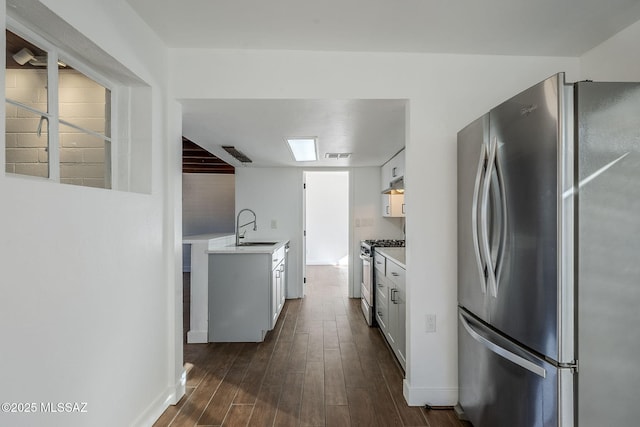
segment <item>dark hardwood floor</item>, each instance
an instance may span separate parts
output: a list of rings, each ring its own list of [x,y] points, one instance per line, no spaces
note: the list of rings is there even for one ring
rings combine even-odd
[[[430,410],[407,406],[402,394],[402,372],[377,328],[368,328],[359,309],[359,300],[347,298],[347,268],[326,266],[310,266],[307,270],[307,293],[304,299],[287,300],[276,326],[262,343],[229,343],[185,344],[184,361],[192,366],[188,373],[186,394],[177,405],[168,408],[154,425],[175,427],[190,426],[405,426],[462,427],[470,425],[458,421],[452,410]],[[185,274],[185,330],[188,330],[189,277]]]

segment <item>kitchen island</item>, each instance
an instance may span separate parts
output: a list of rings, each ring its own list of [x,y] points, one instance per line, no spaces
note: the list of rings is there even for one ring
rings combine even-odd
[[[288,241],[282,241],[262,243],[256,242],[244,242],[242,246],[232,244],[209,247],[206,252],[208,256],[208,308],[209,312],[208,335],[208,342],[261,342],[268,331],[273,329],[284,304],[286,287],[286,251],[288,247]]]
[[[187,343],[206,343],[208,336],[208,277],[209,273],[208,264],[208,255],[207,250],[219,247],[223,247],[234,244],[235,239],[235,235],[230,233],[211,233],[205,234],[185,236],[182,243],[190,245],[191,259],[189,268],[190,274],[190,328],[187,332]]]

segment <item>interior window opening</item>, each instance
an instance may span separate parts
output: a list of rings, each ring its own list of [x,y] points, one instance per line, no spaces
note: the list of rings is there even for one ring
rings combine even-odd
[[[49,178],[49,124],[50,118],[48,102],[48,73],[47,69],[48,55],[45,50],[7,30],[6,35],[6,59],[5,82],[6,106],[6,123],[5,140],[6,172],[10,173]]]
[[[50,55],[57,55],[7,30],[6,35],[6,67],[5,82],[6,98],[5,173],[49,178],[62,183],[111,189],[112,162],[111,143],[111,90],[59,59],[53,62],[54,70],[49,69]]]

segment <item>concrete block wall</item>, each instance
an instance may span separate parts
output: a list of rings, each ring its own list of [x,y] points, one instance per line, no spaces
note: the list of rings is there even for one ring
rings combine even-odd
[[[48,128],[46,120],[42,124],[40,137],[36,133],[41,120],[40,116],[13,105],[6,104],[6,172],[33,176],[48,177]],[[6,97],[42,111],[47,111],[47,70],[19,70],[7,69],[5,77]]]
[[[7,104],[6,125],[6,172],[44,177],[48,177],[48,129],[46,120],[42,121],[41,117],[24,109]],[[77,130],[71,127],[60,124],[59,146],[60,154],[60,181],[64,183],[104,188],[109,185],[110,151],[110,144],[103,139]],[[103,134],[110,129],[110,121],[105,112],[108,105],[108,94],[105,88],[73,69],[59,69],[59,113],[61,119],[87,129]],[[31,69],[6,69],[6,97],[42,111],[47,111],[47,70]],[[41,124],[41,135],[37,136],[37,129]]]

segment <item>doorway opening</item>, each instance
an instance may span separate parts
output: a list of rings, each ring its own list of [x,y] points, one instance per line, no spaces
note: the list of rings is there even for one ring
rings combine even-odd
[[[324,283],[327,285],[340,286],[346,296],[348,292],[348,279],[350,271],[349,258],[349,242],[350,238],[349,227],[349,171],[304,171],[305,188],[304,203],[304,262],[306,285],[309,281],[309,275],[316,275],[319,270],[327,270],[325,276],[336,277],[335,281]],[[310,281],[310,283],[323,283]]]

